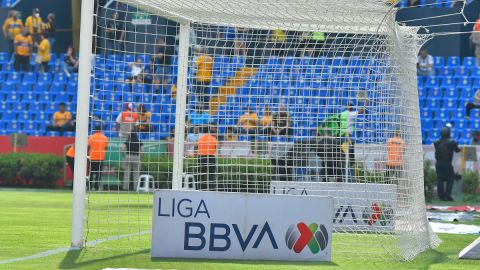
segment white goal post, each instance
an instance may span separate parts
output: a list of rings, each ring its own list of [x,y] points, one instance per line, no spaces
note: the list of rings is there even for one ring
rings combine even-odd
[[[396,9],[380,0],[349,1],[251,0],[224,1],[214,0],[125,0],[94,8],[94,1],[82,1],[82,15],[78,83],[76,149],[72,225],[72,246],[82,248],[86,238],[102,238],[123,235],[132,235],[107,248],[132,251],[146,246],[149,242],[144,232],[151,228],[152,188],[190,189],[228,192],[273,193],[280,190],[300,190],[297,195],[331,195],[336,199],[333,254],[352,255],[381,254],[411,260],[419,253],[440,243],[426,219],[423,183],[423,159],[417,90],[416,55],[426,37],[417,35],[417,28],[404,26],[395,21]],[[98,163],[87,151],[88,136],[96,129],[108,138],[108,151]],[[90,167],[88,177],[83,173]]]

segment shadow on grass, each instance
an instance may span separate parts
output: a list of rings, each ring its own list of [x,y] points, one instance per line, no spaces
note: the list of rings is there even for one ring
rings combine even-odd
[[[218,260],[196,259],[177,259],[153,258],[150,261],[154,263],[178,263],[180,264],[185,263],[189,264],[196,263],[202,264],[203,263],[207,263],[213,267],[216,265],[224,264],[228,264],[260,266],[284,266],[288,265],[297,266],[329,266],[334,267],[339,266],[332,262],[298,262],[276,261],[230,260]],[[85,261],[81,261],[82,256],[85,252],[81,250],[73,250],[68,252],[59,264],[59,269],[77,269],[117,259],[125,259],[129,257],[133,257],[140,255],[148,254],[151,249],[146,249],[137,252],[122,254]],[[86,252],[94,252],[93,250]]]
[[[148,249],[142,250],[137,252],[122,254],[106,257],[85,261],[77,262],[82,257],[82,253],[89,252],[96,252],[92,250],[90,251],[84,251],[80,249],[78,250],[72,250],[67,253],[60,263],[59,266],[60,269],[75,269],[85,267],[91,265],[116,259],[123,259],[127,258],[131,256],[135,256],[145,254],[151,251]]]
[[[208,263],[213,266],[216,264],[234,264],[241,265],[264,266],[276,266],[274,265],[283,266],[289,265],[296,266],[329,266],[334,267],[339,265],[332,262],[312,262],[290,261],[265,261],[243,260],[224,260],[202,259],[178,259],[156,258],[151,258],[151,262],[179,263]]]

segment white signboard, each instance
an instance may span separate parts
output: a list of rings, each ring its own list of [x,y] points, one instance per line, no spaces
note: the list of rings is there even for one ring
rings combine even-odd
[[[326,196],[330,196],[334,198],[334,210],[333,214],[334,230],[338,232],[367,231],[380,231],[385,232],[394,231],[394,211],[396,203],[396,185],[391,184],[355,183],[314,182],[288,182],[272,181],[270,187],[271,194],[305,195]]]
[[[151,257],[176,258],[235,259],[258,260],[319,261],[331,261],[333,200],[331,197],[316,197],[284,196],[265,194],[249,194],[191,191],[157,190],[154,195],[152,240]]]

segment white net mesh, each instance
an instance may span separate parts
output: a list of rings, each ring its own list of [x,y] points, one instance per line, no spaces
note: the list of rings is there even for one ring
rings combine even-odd
[[[395,9],[381,1],[212,1],[177,1],[132,0],[96,8],[90,120],[92,129],[96,126],[109,139],[109,150],[103,162],[92,162],[89,181],[87,237],[93,239],[122,235],[127,236],[109,245],[113,250],[143,250],[149,243],[148,231],[151,227],[152,194],[145,191],[145,180],[152,182],[155,188],[171,188],[173,180],[179,180],[184,188],[232,192],[317,194],[334,196],[335,200],[335,225],[334,256],[385,254],[411,259],[420,252],[439,243],[426,221],[423,192],[423,163],[416,77],[416,57],[419,46],[424,40],[415,34],[417,29],[398,25],[395,21]],[[177,22],[190,23],[189,57],[178,57],[179,27]],[[182,179],[175,179],[173,158],[175,154],[183,155]],[[186,117],[185,135],[174,142],[175,122]],[[188,64],[187,89],[180,86],[179,63]],[[179,108],[183,103],[175,98],[185,90],[187,94],[185,111]],[[177,148],[173,145],[184,145],[183,153]]]

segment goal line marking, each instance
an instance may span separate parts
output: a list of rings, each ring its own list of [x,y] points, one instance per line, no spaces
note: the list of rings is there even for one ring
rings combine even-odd
[[[68,247],[62,247],[64,248],[59,248],[45,251],[28,256],[9,259],[1,261],[0,260],[0,264],[4,264],[36,259],[45,257],[69,251],[78,250],[78,248]],[[128,234],[117,235],[99,239],[93,240],[86,242],[86,247],[92,247],[105,242],[117,240],[124,238],[135,236],[139,236],[149,234],[151,233],[151,230],[141,231],[136,233]]]

